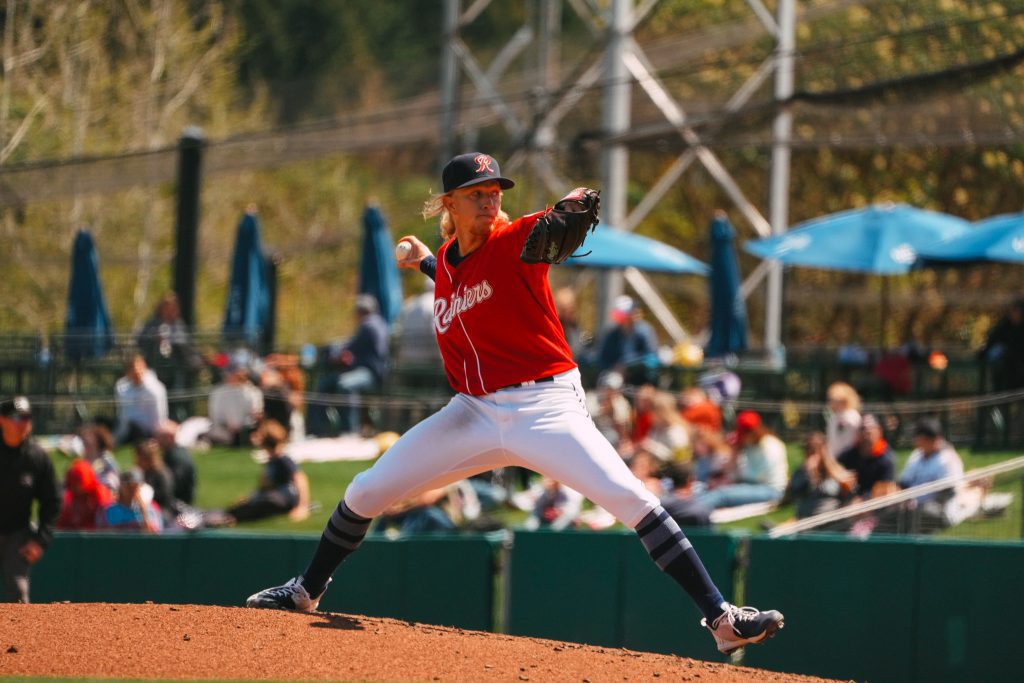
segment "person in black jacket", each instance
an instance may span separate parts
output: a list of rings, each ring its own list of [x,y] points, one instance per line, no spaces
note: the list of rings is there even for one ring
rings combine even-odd
[[[30,403],[26,397],[19,396],[0,402],[0,427],[2,434],[0,441],[0,574],[3,580],[3,601],[29,603],[29,575],[31,566],[40,559],[51,538],[60,507],[57,480],[52,462],[44,450],[29,439],[32,427]],[[30,523],[34,501],[38,501],[38,518],[35,530]]]

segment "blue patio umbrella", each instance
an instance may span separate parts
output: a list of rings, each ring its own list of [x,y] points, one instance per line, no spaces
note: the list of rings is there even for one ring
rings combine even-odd
[[[920,209],[903,204],[878,204],[862,208],[834,213],[798,224],[783,235],[750,241],[743,245],[746,251],[762,258],[776,260],[785,264],[831,270],[859,272],[886,276],[904,274],[910,271],[917,260],[918,250],[935,242],[969,232],[970,222],[951,215]],[[885,323],[888,318],[888,283],[883,279],[880,312],[880,345],[884,347]]]
[[[259,223],[255,214],[246,213],[238,225],[222,331],[226,339],[258,346],[270,321],[271,303],[271,293],[268,278],[267,260],[262,247]]]
[[[916,261],[918,250],[935,242],[969,232],[970,222],[954,216],[920,209],[903,204],[881,204],[827,215],[794,226],[786,234],[747,242],[743,247],[746,251],[762,258],[776,260],[786,264],[830,270],[850,271],[886,275],[908,273]]]
[[[709,281],[711,308],[710,340],[705,348],[706,357],[716,357],[743,352],[747,347],[747,320],[745,304],[740,291],[740,275],[734,246],[735,230],[723,212],[716,216],[711,225],[711,274]]]
[[[671,246],[650,238],[630,232],[615,229],[605,224],[600,224],[594,233],[590,234],[583,245],[579,250],[580,256],[571,258],[565,263],[570,265],[603,268],[619,268],[634,267],[640,270],[681,274],[692,274],[707,275],[711,269],[704,263]]]
[[[975,228],[969,232],[922,248],[920,252],[920,259],[925,264],[936,262],[957,263],[969,263],[991,261],[1017,263],[1024,263],[1024,212],[995,216],[975,223]]]
[[[98,258],[92,234],[84,229],[77,232],[73,244],[65,321],[66,353],[70,360],[75,361],[103,356],[114,346],[113,329],[99,277]]]
[[[370,294],[377,299],[382,317],[390,324],[398,317],[402,303],[402,289],[396,260],[394,254],[394,245],[388,225],[378,206],[371,205],[366,208],[363,217],[363,236],[359,283],[359,293]]]

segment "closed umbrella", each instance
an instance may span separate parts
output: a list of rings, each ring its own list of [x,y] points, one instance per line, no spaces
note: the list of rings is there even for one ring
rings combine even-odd
[[[670,273],[707,275],[711,270],[706,264],[669,245],[647,237],[601,224],[587,238],[578,255],[565,262],[570,265],[601,268],[621,268],[634,267],[639,270]]]
[[[747,320],[745,304],[740,291],[740,275],[734,246],[735,230],[724,213],[719,213],[711,224],[711,274],[709,280],[711,307],[710,339],[705,349],[705,356],[716,357],[739,353],[747,349]]]
[[[370,294],[378,300],[381,316],[390,324],[398,317],[402,303],[402,290],[397,263],[394,256],[394,245],[388,225],[379,207],[371,205],[366,208],[363,217],[363,236],[359,283],[359,293]]]
[[[256,348],[264,337],[265,331],[270,322],[271,306],[271,286],[268,280],[267,260],[262,247],[259,223],[255,213],[245,213],[238,226],[222,330],[225,339],[235,342],[243,342]]]
[[[799,224],[783,235],[746,242],[743,249],[761,258],[777,260],[785,264],[829,270],[861,272],[887,276],[907,273],[915,264],[919,249],[941,240],[967,233],[971,226],[968,221],[951,215],[920,209],[903,204],[879,204],[827,215]],[[880,330],[884,340],[884,322],[887,318],[887,282],[883,280]]]
[[[66,353],[69,359],[76,362],[105,355],[114,346],[113,329],[99,276],[98,258],[93,237],[89,231],[84,229],[77,232],[73,244],[65,321]]]
[[[1024,263],[1024,212],[996,216],[977,222],[972,231],[926,246],[920,250],[920,258],[923,263],[956,263],[997,262]]]

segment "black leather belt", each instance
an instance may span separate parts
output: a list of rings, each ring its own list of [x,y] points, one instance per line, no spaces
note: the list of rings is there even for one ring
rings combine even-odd
[[[516,389],[531,386],[535,384],[553,382],[555,377],[553,375],[544,377],[534,380],[506,386],[497,389],[497,391],[501,391],[509,389]]]

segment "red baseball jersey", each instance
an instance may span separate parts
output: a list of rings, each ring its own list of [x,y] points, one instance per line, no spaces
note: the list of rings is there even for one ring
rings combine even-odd
[[[473,395],[483,395],[508,386],[568,371],[576,367],[559,321],[547,277],[549,268],[547,264],[528,265],[519,259],[527,236],[541,213],[535,213],[495,228],[485,243],[453,267],[445,257],[455,240],[448,240],[438,251],[435,281],[434,326],[449,382],[456,391]]]

